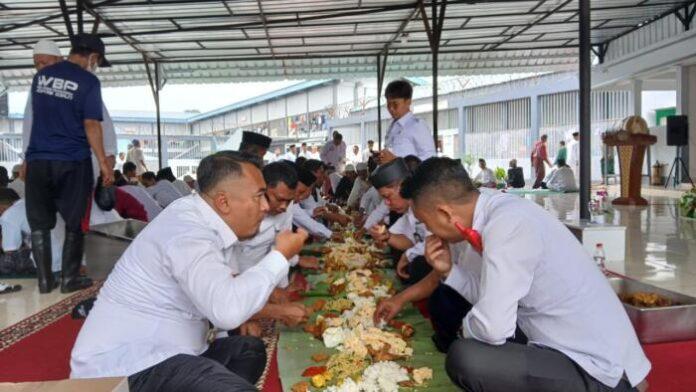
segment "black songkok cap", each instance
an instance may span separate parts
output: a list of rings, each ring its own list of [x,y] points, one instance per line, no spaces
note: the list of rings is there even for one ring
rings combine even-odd
[[[411,173],[403,158],[398,158],[388,163],[380,166],[375,171],[370,178],[372,185],[377,189],[396,183],[410,177]]]
[[[268,149],[272,141],[270,137],[257,133],[248,131],[244,131],[242,137],[242,143],[247,144],[256,145],[263,148]]]

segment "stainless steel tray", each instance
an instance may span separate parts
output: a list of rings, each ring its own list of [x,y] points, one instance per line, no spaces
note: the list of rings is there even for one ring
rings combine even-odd
[[[123,253],[140,231],[144,229],[147,223],[136,220],[129,219],[120,221],[92,226],[86,236],[85,241],[85,258],[88,275],[93,279],[105,279],[111,271],[116,263]]]
[[[674,292],[618,275],[610,275],[608,279],[612,287],[617,294],[632,294],[636,292],[649,292],[659,294],[680,305],[655,308],[641,308],[627,304],[623,304],[630,319],[636,331],[640,343],[653,343],[679,341],[696,339],[696,298]]]

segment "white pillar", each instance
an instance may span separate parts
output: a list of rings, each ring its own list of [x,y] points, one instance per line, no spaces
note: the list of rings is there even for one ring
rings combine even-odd
[[[685,148],[684,160],[688,166],[692,179],[696,171],[696,66],[678,66],[676,70],[677,77],[676,108],[677,114],[687,115],[689,127],[688,136],[688,148]]]

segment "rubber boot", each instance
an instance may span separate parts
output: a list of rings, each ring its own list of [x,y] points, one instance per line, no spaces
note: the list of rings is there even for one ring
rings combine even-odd
[[[43,294],[51,292],[57,285],[52,272],[52,260],[51,237],[49,230],[38,230],[31,233],[32,251],[33,257],[36,264],[39,290],[39,292]]]
[[[62,274],[61,293],[69,293],[87,288],[92,285],[92,280],[88,278],[79,275],[84,247],[84,234],[81,232],[66,232],[65,240],[62,255]]]

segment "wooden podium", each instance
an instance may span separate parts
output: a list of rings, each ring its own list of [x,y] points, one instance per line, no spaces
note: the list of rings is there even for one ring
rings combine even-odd
[[[621,177],[621,181],[620,188],[621,196],[612,201],[612,204],[619,205],[634,205],[643,206],[648,205],[647,200],[641,197],[642,170],[645,152],[647,147],[657,142],[656,136],[645,133],[630,133],[624,130],[614,132],[610,132],[603,135],[603,141],[605,145],[617,147]]]

